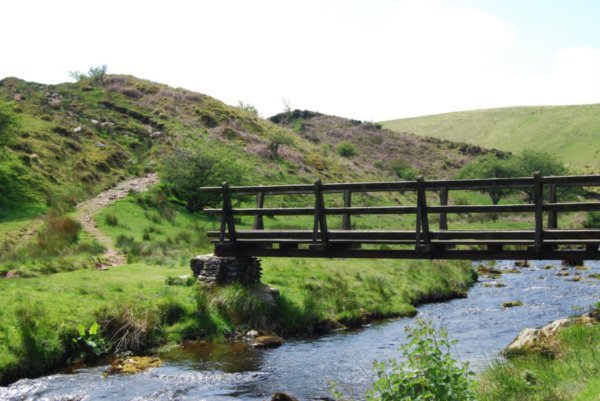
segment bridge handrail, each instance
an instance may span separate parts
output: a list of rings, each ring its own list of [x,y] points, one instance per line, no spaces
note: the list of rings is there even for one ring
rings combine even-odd
[[[456,190],[472,190],[491,189],[500,187],[504,189],[520,189],[529,188],[534,185],[534,177],[518,177],[513,178],[464,179],[460,180],[439,180],[423,181],[423,187],[427,190],[438,190],[445,188]],[[330,184],[321,184],[323,193],[340,193],[345,191],[360,192],[378,192],[412,190],[417,190],[417,181],[393,181],[389,182],[334,183]],[[283,185],[230,186],[231,193],[242,194],[255,194],[259,192],[267,194],[295,195],[300,194],[310,194],[314,192],[314,184],[287,184]],[[600,175],[575,175],[571,176],[552,176],[542,177],[542,184],[547,185],[553,184],[559,187],[569,187],[600,186]],[[209,193],[222,193],[222,186],[201,187],[200,192]]]
[[[531,177],[425,181],[421,176],[413,181],[348,183],[323,184],[319,180],[313,184],[270,185],[262,186],[229,186],[228,182],[219,187],[202,187],[201,192],[222,194],[223,204],[221,209],[204,209],[205,214],[221,216],[221,229],[217,232],[209,232],[210,237],[217,237],[219,246],[229,245],[236,249],[241,244],[278,243],[286,248],[292,245],[290,241],[300,243],[309,242],[316,246],[329,247],[340,242],[414,244],[416,252],[430,252],[440,246],[470,243],[499,247],[503,245],[520,244],[531,245],[537,256],[558,244],[575,244],[584,245],[591,250],[600,243],[600,230],[558,230],[558,212],[600,211],[600,202],[557,202],[557,187],[583,187],[600,186],[600,175],[543,177],[537,172]],[[531,230],[449,230],[447,215],[463,213],[534,213],[535,228]],[[519,189],[529,192],[531,204],[479,205],[448,205],[448,191],[453,190],[484,190]],[[352,229],[351,215],[388,215],[413,214],[417,217],[415,231],[358,231]],[[392,191],[411,191],[416,193],[416,205],[404,206],[352,206],[352,193],[377,192],[387,192]],[[313,230],[264,230],[263,216],[294,216],[314,216]],[[315,207],[264,207],[265,195],[313,195]],[[232,194],[256,194],[256,208],[232,208]],[[253,230],[237,230],[234,216],[254,216]],[[326,207],[323,194],[343,193],[343,207]],[[327,216],[342,215],[342,230],[329,230],[327,226]],[[428,205],[426,192],[438,191],[440,205]],[[429,214],[439,214],[438,230],[429,229]],[[547,224],[544,226],[544,213],[547,213]],[[355,250],[348,254],[359,255]],[[546,187],[547,197],[543,194]]]

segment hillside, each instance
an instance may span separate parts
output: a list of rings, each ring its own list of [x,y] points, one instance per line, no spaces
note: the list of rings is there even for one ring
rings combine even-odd
[[[161,158],[178,148],[197,149],[207,153],[227,155],[242,167],[248,180],[261,183],[310,182],[318,178],[329,181],[354,181],[398,178],[389,169],[388,162],[393,159],[402,159],[417,171],[431,177],[449,176],[483,150],[479,148],[379,130],[374,125],[322,115],[302,121],[293,119],[295,125],[285,128],[260,118],[253,111],[230,106],[208,96],[127,76],[109,75],[98,81],[86,77],[75,84],[43,85],[9,77],[0,81],[0,101],[11,102],[18,116],[20,128],[17,137],[2,156],[2,175],[19,183],[18,192],[11,196],[20,209],[26,199],[40,208],[51,207],[68,208],[128,177],[159,171]],[[323,152],[322,142],[334,145],[341,140],[353,141],[360,150],[354,158],[339,157],[335,152]],[[289,138],[274,154],[270,144],[282,133]]]
[[[591,105],[519,107],[467,111],[387,121],[382,123],[383,127],[399,132],[408,132],[423,136],[429,136],[452,141],[462,141],[481,146],[495,148],[512,152],[518,152],[524,149],[535,149],[544,151],[555,155],[567,165],[582,172],[600,173],[600,103]]]
[[[463,166],[477,156],[491,152],[479,146],[443,140],[431,137],[421,137],[413,134],[396,132],[382,128],[380,124],[349,119],[307,111],[295,110],[288,113],[283,113],[273,116],[270,120],[294,131],[301,137],[312,143],[317,144],[333,153],[337,144],[344,141],[354,144],[358,150],[353,159],[354,164],[360,166],[369,173],[398,180],[397,169],[410,168],[414,174],[421,174],[428,178],[450,178]],[[502,155],[500,151],[492,150],[495,154]]]

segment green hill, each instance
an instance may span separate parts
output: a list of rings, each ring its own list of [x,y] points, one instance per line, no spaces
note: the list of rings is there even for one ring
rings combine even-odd
[[[382,123],[383,127],[400,132],[408,132],[423,136],[429,136],[454,141],[466,142],[486,147],[491,147],[512,152],[518,152],[524,149],[535,149],[545,151],[555,155],[567,165],[582,172],[600,172],[600,103],[591,105],[551,106],[516,107],[459,112],[387,121]]]

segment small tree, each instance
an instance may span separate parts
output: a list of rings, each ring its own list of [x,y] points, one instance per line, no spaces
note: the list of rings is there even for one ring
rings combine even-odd
[[[269,136],[268,148],[271,153],[271,156],[275,158],[278,156],[279,146],[288,146],[293,145],[294,141],[294,137],[290,134],[285,131],[281,130],[277,130]]]
[[[94,67],[90,67],[90,68],[87,74],[83,73],[79,71],[69,71],[69,76],[78,82],[85,80],[89,78],[93,83],[99,85],[103,85],[106,76],[107,70],[107,66],[105,65]]]
[[[240,184],[243,180],[243,168],[236,160],[229,156],[218,152],[205,152],[198,150],[192,150],[180,148],[164,158],[160,174],[162,182],[176,197],[186,203],[186,208],[190,211],[199,211],[205,206],[214,206],[221,200],[220,195],[208,194],[200,192],[199,188],[203,186],[215,186],[220,185],[225,181],[235,184]]]
[[[562,175],[567,173],[566,167],[552,155],[546,152],[529,149],[523,151],[516,159],[516,164],[520,176],[530,176],[536,172],[540,172],[543,176],[556,175]],[[525,190],[528,196],[528,201],[529,203],[533,202],[533,190]]]
[[[461,169],[458,175],[459,178],[505,178],[516,177],[520,175],[521,171],[515,161],[515,158],[501,159],[490,153],[477,159]],[[494,205],[498,204],[501,198],[513,192],[513,190],[507,189],[488,189],[481,192],[488,193]]]
[[[341,141],[336,147],[336,151],[339,155],[343,157],[350,158],[356,155],[357,151],[355,145],[348,141]]]

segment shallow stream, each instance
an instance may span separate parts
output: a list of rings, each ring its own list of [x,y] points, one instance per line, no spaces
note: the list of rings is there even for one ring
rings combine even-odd
[[[381,360],[399,356],[398,346],[406,342],[405,326],[414,323],[413,317],[376,323],[360,330],[342,332],[314,339],[289,341],[279,349],[263,350],[250,350],[240,345],[204,345],[179,349],[162,355],[165,365],[137,375],[102,377],[105,366],[82,369],[72,374],[57,374],[36,379],[23,379],[8,387],[0,388],[0,401],[40,400],[129,400],[133,401],[156,400],[267,400],[275,391],[286,391],[302,399],[319,399],[328,395],[328,382],[335,381],[341,389],[354,393],[359,400],[372,379],[371,367],[374,360]],[[591,305],[600,301],[600,280],[586,277],[591,273],[600,273],[600,262],[586,262],[587,270],[581,271],[569,267],[569,277],[556,276],[562,267],[556,262],[532,262],[531,267],[519,269],[522,273],[504,274],[495,280],[507,286],[503,287],[486,286],[492,279],[482,276],[479,281],[468,293],[468,298],[442,303],[424,305],[418,308],[419,315],[447,328],[451,338],[459,340],[454,350],[456,357],[469,362],[476,371],[498,357],[498,352],[511,342],[522,328],[541,326],[555,319],[583,313]],[[502,309],[501,302],[520,300],[524,306]],[[502,269],[513,269],[513,262],[499,262],[498,267]],[[570,281],[575,274],[582,277],[581,282]]]

